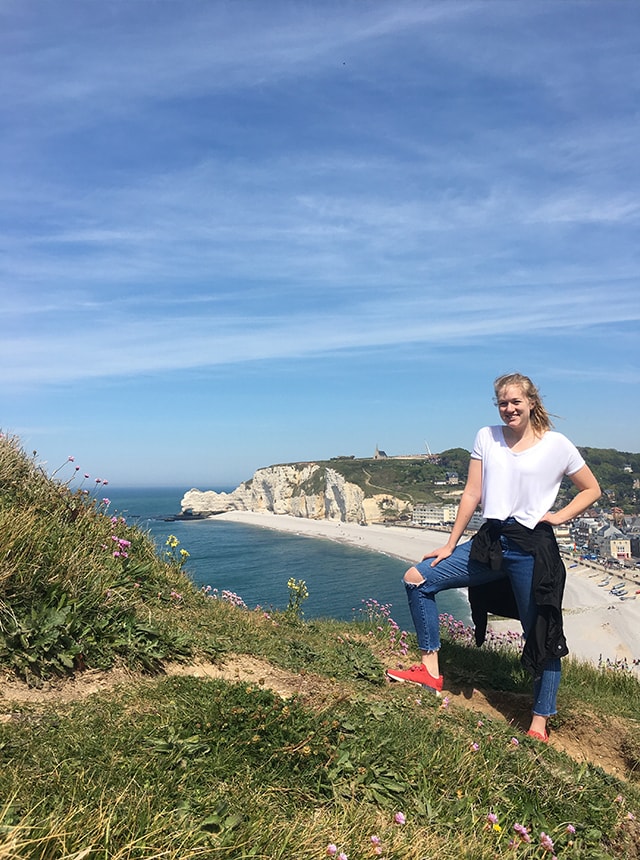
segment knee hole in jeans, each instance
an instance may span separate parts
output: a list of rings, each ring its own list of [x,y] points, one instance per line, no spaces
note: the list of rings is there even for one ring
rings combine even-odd
[[[425,581],[424,578],[418,570],[414,567],[407,570],[404,576],[404,582],[411,585],[421,585]]]

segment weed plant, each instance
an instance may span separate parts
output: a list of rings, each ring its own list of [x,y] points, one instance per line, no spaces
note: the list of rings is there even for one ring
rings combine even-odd
[[[31,682],[121,662],[148,672],[132,676],[128,684],[78,702],[29,705],[6,701],[0,712],[0,860],[65,860],[227,858],[385,858],[389,860],[528,858],[640,858],[637,716],[640,711],[640,686],[633,676],[568,662],[562,690],[564,713],[605,716],[613,710],[625,735],[630,766],[624,780],[527,738],[503,720],[490,718],[418,688],[384,684],[383,665],[416,659],[415,640],[397,627],[387,607],[367,599],[353,622],[303,621],[304,582],[289,582],[289,609],[278,614],[248,609],[236,594],[195,590],[183,571],[186,556],[172,540],[159,556],[148,536],[109,516],[107,502],[81,487],[49,477],[11,438],[0,439],[0,665]],[[443,653],[453,684],[517,697],[530,694],[530,678],[521,669],[517,641],[494,640],[481,650],[470,644],[470,630],[445,616]],[[302,677],[312,677],[321,696],[282,698],[257,683],[162,677],[167,660],[220,656],[226,652],[258,657]]]
[[[32,683],[88,666],[109,667],[119,658],[131,665],[153,670],[170,654],[190,653],[187,644],[162,622],[162,612],[156,612],[163,600],[177,602],[178,588],[191,596],[195,589],[189,587],[175,560],[161,560],[149,535],[127,525],[124,519],[108,515],[109,499],[101,496],[107,482],[95,478],[91,492],[84,486],[90,476],[80,476],[70,456],[71,477],[65,482],[49,477],[36,461],[36,453],[29,459],[14,438],[2,436],[0,442],[0,661]]]

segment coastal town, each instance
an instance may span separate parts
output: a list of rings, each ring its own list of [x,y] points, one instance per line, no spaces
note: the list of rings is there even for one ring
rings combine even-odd
[[[626,515],[619,507],[607,511],[592,509],[576,520],[554,529],[561,552],[577,555],[581,560],[595,562],[608,569],[615,569],[640,577],[640,515]],[[433,505],[417,504],[412,513],[412,525],[433,529],[446,528],[454,522],[457,511],[457,504]],[[476,531],[484,520],[479,514],[475,514],[469,524],[469,531]]]

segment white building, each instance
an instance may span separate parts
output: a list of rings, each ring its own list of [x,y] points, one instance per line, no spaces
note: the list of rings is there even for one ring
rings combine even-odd
[[[610,556],[615,559],[626,559],[631,558],[631,544],[630,539],[622,538],[615,538],[610,540]]]
[[[453,523],[457,514],[458,505],[447,505],[441,506],[435,505],[419,504],[414,507],[412,518],[412,522],[417,525],[423,526],[438,525],[444,525]]]

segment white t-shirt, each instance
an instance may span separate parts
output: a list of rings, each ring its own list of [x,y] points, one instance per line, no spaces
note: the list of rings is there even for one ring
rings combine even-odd
[[[534,446],[519,452],[512,451],[505,442],[502,426],[487,426],[479,430],[474,443],[471,458],[482,460],[482,509],[484,518],[503,520],[512,517],[527,528],[534,528],[544,514],[554,505],[563,476],[574,474],[586,464],[575,446],[563,434],[548,430]]]

